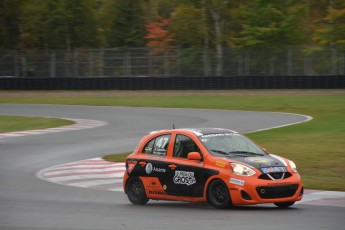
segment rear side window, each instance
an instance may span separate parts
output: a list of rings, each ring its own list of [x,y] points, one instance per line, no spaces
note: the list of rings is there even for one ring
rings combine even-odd
[[[149,141],[145,146],[143,150],[143,153],[148,154],[150,154],[162,156],[166,156],[168,148],[170,141],[171,136],[172,135],[169,134],[165,135],[159,136]]]

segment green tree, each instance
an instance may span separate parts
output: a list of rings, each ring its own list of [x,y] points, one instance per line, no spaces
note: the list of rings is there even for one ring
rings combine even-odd
[[[300,1],[292,0],[281,1],[269,0],[255,0],[241,7],[241,11],[243,16],[243,28],[238,37],[233,39],[235,45],[239,47],[248,47],[269,50],[279,50],[288,46],[295,46],[304,44],[306,37],[306,16],[305,5],[300,3]]]
[[[21,43],[26,45],[23,47],[36,48],[63,49],[98,47],[97,36],[97,30],[93,11],[94,5],[94,1],[92,0],[39,0],[28,0],[24,6],[25,12],[23,15],[23,29],[21,37]]]
[[[22,0],[0,0],[0,49],[13,49],[18,48],[18,45],[20,37],[20,31],[21,27],[20,20],[21,12]]]
[[[203,16],[204,10],[200,8],[195,8],[197,7],[189,5],[183,6],[177,8],[172,14],[172,23],[171,27],[172,31],[175,35],[175,40],[176,44],[177,44],[183,48],[187,48],[191,47],[198,48],[202,48],[204,44],[204,36],[206,32],[206,29],[201,20]]]
[[[212,30],[211,34],[214,35],[212,40],[216,49],[216,59],[215,76],[223,76],[223,54],[224,42],[226,39],[225,34],[231,29],[228,23],[231,18],[229,13],[230,7],[231,9],[231,4],[229,0],[213,0],[207,1],[203,1],[203,5],[209,13],[211,19],[211,23],[209,28]]]
[[[107,36],[108,43],[110,47],[121,47],[140,46],[144,46],[145,42],[144,38],[146,33],[145,27],[144,6],[145,1],[131,0],[116,0],[113,4],[114,14],[111,19],[113,19],[111,27]]]
[[[313,35],[317,29],[319,29],[322,24],[324,23],[323,20],[327,15],[327,10],[329,6],[330,0],[309,0],[305,2],[306,6],[306,15],[307,21],[306,21],[308,29],[307,30],[307,39],[306,44],[309,45],[317,45],[313,39]]]
[[[339,47],[345,47],[345,2],[341,1],[332,1],[334,2],[328,6],[327,11],[327,16],[323,19],[323,23],[318,30],[317,28],[314,35],[314,40],[318,42],[319,44],[324,45],[336,45]]]
[[[238,8],[240,3],[227,0],[180,0],[180,4],[172,14],[172,27],[173,31],[176,35],[176,40],[177,44],[181,44],[185,47],[203,47],[204,51],[208,52],[214,49],[216,62],[214,75],[218,76],[222,76],[222,68],[224,47],[231,38],[238,33],[239,29],[241,28],[238,23]],[[208,55],[203,58],[209,59]],[[207,67],[209,71],[212,67]],[[212,73],[206,73],[207,76]]]

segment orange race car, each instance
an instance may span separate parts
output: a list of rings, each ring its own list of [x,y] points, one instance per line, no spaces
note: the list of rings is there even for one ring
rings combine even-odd
[[[291,206],[297,201],[302,199],[303,193],[303,186],[295,164],[290,160],[269,153],[264,149],[246,137],[235,131],[217,128],[201,128],[197,129],[177,129],[157,131],[152,132],[141,140],[134,152],[126,158],[126,170],[123,182],[124,190],[132,204],[146,204],[150,199],[159,200],[171,200],[195,202],[202,202],[207,201],[216,208],[225,208],[234,205],[249,205],[265,203],[273,203],[279,207],[285,208]]]

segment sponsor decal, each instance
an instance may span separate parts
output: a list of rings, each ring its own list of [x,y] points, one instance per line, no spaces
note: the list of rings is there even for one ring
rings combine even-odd
[[[184,184],[188,186],[189,186],[196,183],[196,180],[194,176],[194,172],[179,171],[175,171],[175,175],[173,179],[173,180],[175,184]]]
[[[154,166],[153,171],[161,173],[165,173],[166,171],[166,169],[162,168],[158,168],[155,167]]]
[[[153,169],[153,167],[151,163],[148,163],[145,168],[145,170],[147,174],[151,174],[151,173]]]
[[[230,183],[232,184],[241,185],[239,186],[244,186],[244,183],[246,183],[242,180],[237,179],[233,178],[230,178]]]
[[[232,136],[237,136],[240,134],[238,133],[217,133],[215,134],[207,134],[202,136],[202,138],[217,137]]]
[[[163,159],[166,157],[162,155],[150,155],[149,154],[148,159]]]
[[[147,174],[151,174],[152,172],[165,173],[166,171],[167,170],[163,168],[159,168],[155,167],[150,163],[149,162],[146,166],[145,170]]]
[[[252,163],[262,164],[271,165],[271,163],[273,160],[268,158],[262,157],[247,157],[246,156],[245,161]]]
[[[226,164],[225,162],[220,161],[216,161],[215,165],[219,167],[220,167],[224,168]]]
[[[261,168],[261,171],[266,174],[266,173],[270,173],[283,172],[287,172],[287,169],[284,167],[268,167],[264,168]]]
[[[149,194],[152,195],[165,195],[165,192],[159,191],[149,191]]]

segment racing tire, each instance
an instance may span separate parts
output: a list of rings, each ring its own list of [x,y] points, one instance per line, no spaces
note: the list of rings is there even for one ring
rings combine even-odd
[[[136,205],[145,205],[149,200],[146,195],[146,192],[143,184],[139,177],[132,177],[130,178],[129,178],[127,183],[126,186],[126,190],[128,198],[130,201],[132,203]]]
[[[294,204],[296,202],[293,201],[291,202],[286,202],[278,203],[274,203],[277,207],[282,208],[288,208]]]
[[[207,192],[207,199],[208,203],[216,208],[220,209],[224,209],[232,207],[232,204],[230,194],[227,186],[222,180],[218,179],[216,179],[211,182],[208,187]]]

